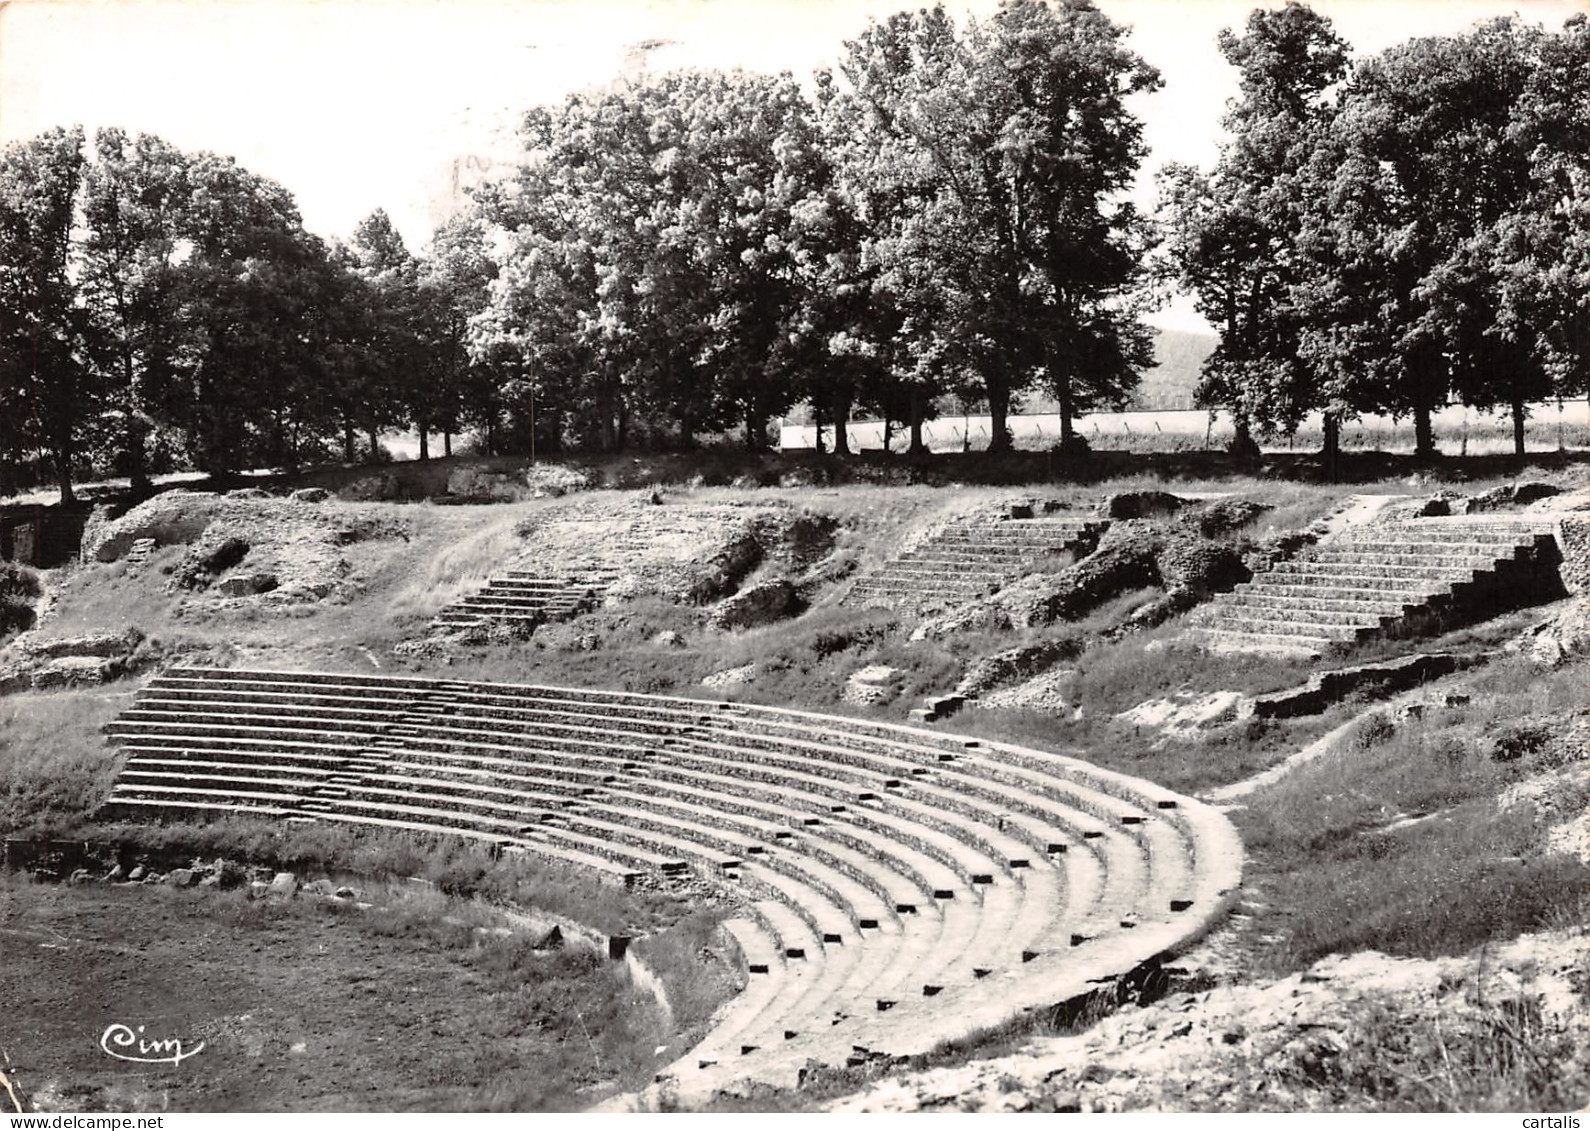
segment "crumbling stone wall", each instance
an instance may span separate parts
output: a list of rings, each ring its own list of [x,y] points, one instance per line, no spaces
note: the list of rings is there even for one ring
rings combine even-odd
[[[1562,560],[1559,570],[1563,585],[1571,594],[1580,595],[1590,593],[1590,514],[1582,517],[1564,515],[1560,521],[1559,544]]]

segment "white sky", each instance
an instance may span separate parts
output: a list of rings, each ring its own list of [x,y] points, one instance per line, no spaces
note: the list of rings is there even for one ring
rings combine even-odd
[[[731,66],[806,74],[839,58],[843,43],[877,17],[930,0],[14,0],[0,4],[0,142],[24,138],[56,124],[112,125],[159,134],[180,147],[222,152],[293,190],[310,230],[344,238],[369,211],[384,207],[416,250],[451,207],[459,180],[513,153],[511,136],[520,111],[640,67]],[[1098,0],[1111,17],[1133,26],[1133,47],[1164,73],[1165,89],[1139,101],[1152,154],[1145,167],[1143,197],[1152,171],[1167,160],[1212,162],[1223,103],[1235,91],[1231,71],[1213,45],[1221,27],[1241,26],[1257,0]],[[1555,29],[1590,0],[1318,0],[1315,5],[1360,52],[1371,52],[1415,35],[1456,32],[1480,19],[1512,12]],[[1191,328],[1197,319],[1180,303],[1155,320]],[[992,10],[996,0],[948,0],[951,12]]]

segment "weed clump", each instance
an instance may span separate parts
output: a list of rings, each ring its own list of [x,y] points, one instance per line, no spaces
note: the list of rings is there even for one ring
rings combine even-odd
[[[1366,715],[1354,729],[1351,740],[1352,748],[1359,751],[1366,751],[1384,745],[1396,735],[1396,726],[1384,713],[1376,711]]]
[[[1492,736],[1491,757],[1496,762],[1515,762],[1524,757],[1534,755],[1546,748],[1553,738],[1553,731],[1544,723],[1535,719],[1502,723]]]

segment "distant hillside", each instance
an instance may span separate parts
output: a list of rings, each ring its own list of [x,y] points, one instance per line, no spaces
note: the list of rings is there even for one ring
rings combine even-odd
[[[1144,409],[1163,410],[1189,409],[1194,407],[1193,396],[1200,377],[1200,367],[1219,341],[1213,334],[1160,329],[1155,344],[1156,366],[1144,374],[1133,407]]]

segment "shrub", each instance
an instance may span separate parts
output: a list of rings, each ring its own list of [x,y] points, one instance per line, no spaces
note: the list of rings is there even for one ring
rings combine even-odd
[[[1498,762],[1512,762],[1541,751],[1551,742],[1553,735],[1552,730],[1542,722],[1530,720],[1505,723],[1497,729],[1492,739],[1491,758]]]
[[[1362,751],[1384,745],[1396,735],[1396,725],[1384,713],[1377,711],[1368,714],[1353,728],[1351,743],[1353,749]]]

